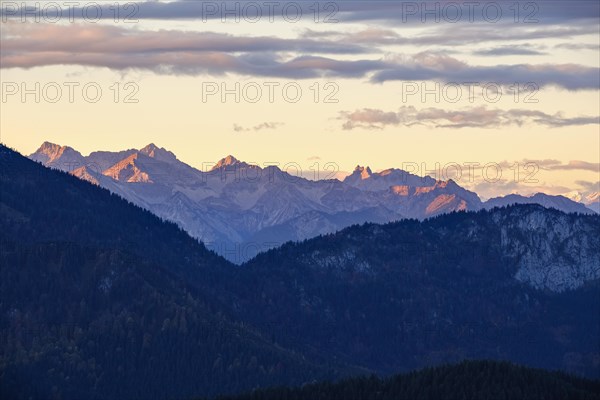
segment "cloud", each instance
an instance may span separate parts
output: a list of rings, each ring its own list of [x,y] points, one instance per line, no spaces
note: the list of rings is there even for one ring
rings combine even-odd
[[[515,25],[514,3],[508,2],[501,2],[490,0],[482,0],[475,2],[471,13],[466,2],[448,2],[450,7],[443,2],[435,1],[396,2],[380,0],[370,1],[346,1],[330,2],[333,6],[325,7],[325,3],[320,5],[322,10],[322,18],[330,14],[334,20],[349,22],[367,22],[378,20],[392,24],[415,25],[422,25],[424,16],[427,22],[436,23],[435,17],[441,18],[439,22],[446,22],[456,16],[456,7],[460,7],[460,17],[458,21],[466,24],[479,23],[496,26],[487,20],[495,14],[495,7],[501,7],[502,17],[499,22]],[[138,2],[138,10],[128,9],[135,19],[145,19],[172,20],[176,19],[195,20],[222,19],[225,10],[236,10],[236,15],[250,19],[256,15],[256,5],[260,8],[260,15],[267,20],[273,19],[281,20],[285,17],[295,16],[298,7],[301,11],[304,19],[312,21],[314,17],[314,3],[294,1],[262,2],[252,2],[252,7],[238,1],[205,1],[201,2],[180,0],[167,2],[152,1]],[[577,0],[565,2],[531,2],[536,8],[526,8],[522,4],[518,21],[522,23],[525,17],[531,16],[530,21],[535,20],[534,25],[552,24],[570,21],[591,20],[598,15],[598,1]],[[110,19],[114,18],[114,11],[110,8],[113,4],[101,4],[103,18]],[[75,18],[79,19],[83,17],[82,7],[78,6],[73,9]],[[11,17],[12,9],[0,8],[0,14],[4,17]],[[55,17],[53,9],[47,9],[48,18]],[[490,12],[483,12],[487,5],[494,6]],[[428,10],[437,10],[434,15],[425,15]],[[65,8],[62,13],[64,18],[69,11]]]
[[[321,77],[360,78],[368,76],[373,84],[397,80],[408,81],[425,80],[459,84],[471,82],[490,83],[506,86],[531,82],[540,87],[552,85],[572,90],[587,89],[597,90],[600,86],[600,69],[573,64],[530,64],[483,66],[472,65],[442,53],[422,52],[412,55],[391,55],[375,59],[347,59],[351,55],[373,51],[372,47],[365,44],[374,38],[393,37],[393,31],[373,29],[356,33],[349,43],[333,39],[282,38],[261,36],[244,37],[212,32],[194,32],[171,30],[148,31],[103,25],[75,24],[70,25],[10,23],[2,27],[0,68],[29,68],[56,65],[72,65],[102,67],[120,71],[137,70],[149,70],[158,74],[185,75],[209,74],[219,76],[229,73],[253,76],[305,79]],[[334,57],[343,54],[343,60]]]
[[[561,87],[571,90],[593,89],[597,91],[600,86],[600,69],[596,68],[573,64],[527,64],[484,66],[474,66],[452,57],[443,54],[428,52],[423,52],[413,56],[397,59],[393,68],[377,72],[370,80],[380,83],[397,80],[402,81],[429,80],[439,81],[447,83],[465,83],[469,82],[494,83],[503,86],[509,86],[518,83],[535,83],[538,87],[551,86]]]
[[[551,159],[536,160],[532,159],[523,159],[518,161],[491,161],[467,162],[453,161],[442,163],[437,163],[434,168],[430,169],[427,174],[437,180],[447,180],[452,179],[460,185],[475,192],[484,199],[515,193],[526,195],[534,194],[540,192],[555,195],[560,195],[574,191],[575,187],[585,195],[599,191],[600,182],[575,181],[573,186],[555,185],[547,181],[552,181],[553,171],[564,169],[571,169],[592,170],[593,166],[598,167],[598,164],[575,160],[567,163]]]
[[[366,109],[359,110],[352,112],[341,112],[340,118],[346,121],[343,125],[343,129],[348,130],[360,127],[360,128],[373,129],[382,129],[387,125],[399,125],[401,121],[399,113],[393,112],[386,112],[376,109],[364,108]]]
[[[554,46],[554,47],[559,49],[576,50],[574,51],[581,50],[587,50],[598,51],[598,44],[576,43],[564,43]]]
[[[529,124],[536,124],[551,127],[577,126],[595,124],[600,124],[600,117],[581,117],[565,118],[562,113],[550,114],[539,111],[516,109],[505,110],[495,109],[489,109],[484,106],[468,108],[458,111],[451,111],[432,107],[419,110],[412,106],[403,106],[396,112],[386,112],[381,110],[367,108],[351,112],[345,111],[340,112],[338,119],[344,121],[342,126],[344,130],[350,130],[358,128],[367,129],[382,129],[388,126],[407,126],[420,125],[437,128],[495,128],[514,125],[521,126]]]
[[[473,54],[483,56],[501,56],[524,55],[543,55],[547,53],[536,50],[526,48],[523,46],[519,47],[509,46],[501,46],[488,49],[474,51]]]
[[[531,159],[523,159],[517,163],[523,166],[530,165],[534,165],[541,170],[549,171],[572,170],[584,171],[599,172],[600,170],[600,163],[589,162],[580,160],[571,160],[567,163],[564,163],[558,160],[552,159],[545,159],[541,160]],[[504,161],[499,164],[503,169],[507,169],[514,168],[515,162]]]
[[[545,159],[541,160],[531,159],[524,159],[519,162],[519,164],[524,166],[533,164],[541,170],[551,171],[570,170],[598,172],[600,172],[600,163],[589,162],[580,160],[571,160],[567,163],[564,163],[558,160],[552,159]],[[509,169],[514,166],[515,162],[504,161],[500,164],[503,169]]]
[[[581,188],[585,195],[586,194],[595,193],[600,192],[600,181],[594,181],[596,182],[591,181],[577,180],[575,183]]]
[[[356,54],[368,52],[368,48],[353,44],[303,38],[292,39],[264,36],[236,36],[228,34],[211,32],[196,32],[173,30],[160,30],[156,31],[132,29],[128,29],[118,26],[79,24],[62,25],[54,24],[19,24],[11,23],[5,28],[8,38],[2,38],[3,51],[9,53],[24,51],[40,53],[135,54],[173,53],[186,52],[260,52],[291,51],[316,54]]]
[[[333,58],[315,55],[302,55],[290,56],[289,52],[305,53],[360,52],[359,46],[301,39],[284,39],[265,37],[238,37],[224,34],[172,31],[141,31],[109,26],[60,25],[30,25],[16,28],[12,25],[2,37],[2,50],[0,64],[1,68],[29,68],[54,65],[72,65],[104,67],[116,70],[149,70],[159,74],[186,75],[210,74],[219,76],[228,73],[236,73],[245,75],[302,79],[326,76],[349,77],[360,77],[371,71],[385,68],[385,63],[378,60],[337,60]]]
[[[484,0],[471,3],[473,12],[469,12],[469,2],[451,2],[447,5],[439,1],[418,1],[394,2],[382,0],[360,2],[338,2],[344,21],[353,22],[375,20],[385,21],[396,24],[401,23],[405,24],[444,23],[448,25],[457,25],[449,21],[459,14],[455,13],[457,6],[460,10],[460,17],[457,23],[471,24],[484,23],[492,27],[498,24],[489,22],[495,15],[495,8],[500,8],[502,16],[498,22],[513,25],[517,23],[533,25],[551,24],[577,20],[586,20],[592,23],[599,13],[599,6],[597,2],[585,0],[520,3],[520,12],[518,16],[518,23],[515,19],[514,3],[494,0]],[[483,9],[489,8],[488,13]],[[435,10],[428,14],[428,10]],[[439,21],[434,20],[438,17]]]
[[[524,45],[522,41],[554,38],[571,39],[581,36],[597,34],[597,26],[593,24],[578,26],[545,26],[541,27],[524,24],[518,25],[514,24],[509,27],[505,25],[496,26],[491,24],[461,24],[459,31],[456,24],[422,24],[421,30],[402,35],[391,28],[369,28],[355,32],[331,31],[317,31],[306,28],[301,37],[313,39],[324,38],[335,39],[343,43],[355,43],[365,45],[381,45],[442,46],[470,46],[476,44],[497,42],[501,43],[516,42],[511,46],[516,51]]]
[[[286,124],[279,122],[265,122],[250,128],[243,127],[237,124],[233,124],[233,130],[236,132],[247,132],[252,131],[269,130],[273,130],[275,129]]]
[[[550,169],[559,170],[584,170],[594,172],[600,172],[600,163],[593,163],[584,161],[576,160],[571,160],[568,164],[564,165],[559,165],[551,167]]]
[[[491,182],[481,181],[472,185],[463,185],[470,190],[474,191],[484,200],[509,194],[518,194],[526,196],[532,195],[538,193],[543,193],[551,195],[560,195],[571,191],[572,189],[568,187],[560,185],[553,185],[541,182],[539,183],[526,183],[508,179],[501,179]]]

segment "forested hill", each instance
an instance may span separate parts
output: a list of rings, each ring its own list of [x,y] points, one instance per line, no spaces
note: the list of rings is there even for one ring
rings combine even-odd
[[[219,397],[218,400],[437,400],[441,399],[448,400],[513,400],[517,399],[538,400],[600,400],[600,381],[582,379],[562,373],[522,367],[505,362],[481,361],[467,361],[456,365],[431,368],[383,379],[372,377],[355,378],[336,383],[320,383],[298,388],[283,388],[258,391],[245,395],[230,397]]]
[[[520,205],[486,211],[452,213],[423,221],[403,220],[388,224],[367,224],[350,227],[336,233],[297,243],[289,243],[258,256],[243,266],[235,304],[255,325],[267,327],[285,346],[302,346],[302,351],[337,357],[382,373],[396,373],[438,364],[457,362],[464,359],[500,359],[534,367],[563,370],[592,377],[599,377],[600,297],[600,216],[569,214],[535,205]]]
[[[64,173],[45,168],[0,145],[0,399],[173,399],[204,395],[231,393],[279,384],[299,384],[316,379],[336,378],[336,372],[323,365],[314,365],[299,355],[274,344],[248,325],[230,318],[228,309],[214,296],[213,287],[227,278],[232,266],[176,227],[100,188]]]

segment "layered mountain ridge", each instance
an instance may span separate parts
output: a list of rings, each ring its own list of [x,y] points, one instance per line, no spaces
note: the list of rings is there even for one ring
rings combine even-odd
[[[343,180],[309,180],[291,174],[275,166],[262,167],[241,161],[231,155],[219,160],[209,171],[201,171],[182,162],[171,152],[152,143],[138,150],[133,149],[117,152],[97,151],[85,156],[70,147],[46,142],[29,158],[46,166],[66,171],[109,190],[165,219],[175,222],[190,234],[233,262],[239,263],[247,260],[257,253],[277,246],[287,241],[297,241],[337,231],[353,224],[368,222],[384,223],[406,218],[422,219],[454,211],[476,211],[481,209],[518,203],[535,203],[569,212],[593,213],[584,205],[560,196],[537,195],[532,197],[513,195],[482,202],[476,193],[467,190],[452,180],[440,181],[428,176],[421,177],[399,169],[389,169],[374,173],[369,167],[359,166]]]
[[[272,249],[239,266],[225,261],[176,226],[104,189],[65,173],[45,168],[0,145],[0,349],[0,397],[20,399],[71,399],[190,398],[283,384],[294,385],[369,371],[388,374],[467,359],[509,360],[527,365],[597,377],[600,369],[598,291],[600,268],[599,216],[563,212],[527,204],[469,212],[443,214],[422,220],[408,219],[390,223],[354,225],[335,233]],[[160,183],[126,183],[152,190]],[[139,154],[136,160],[153,167],[152,158]],[[329,181],[338,190],[356,191],[335,182]],[[114,184],[115,180],[100,174],[96,177]],[[189,201],[189,197],[176,193],[177,201]]]

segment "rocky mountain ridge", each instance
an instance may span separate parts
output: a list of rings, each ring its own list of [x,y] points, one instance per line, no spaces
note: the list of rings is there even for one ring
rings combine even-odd
[[[230,155],[218,161],[208,171],[201,171],[182,162],[171,152],[154,144],[150,144],[138,150],[133,149],[117,152],[97,151],[85,156],[72,148],[46,142],[29,158],[46,166],[69,172],[78,177],[103,187],[148,210],[163,218],[177,223],[191,235],[235,263],[243,262],[259,252],[275,247],[289,240],[303,240],[322,234],[331,233],[353,224],[368,222],[384,223],[405,218],[422,219],[454,211],[472,211],[515,203],[535,203],[569,212],[592,213],[584,205],[562,197],[539,195],[529,198],[513,195],[483,203],[476,194],[465,189],[452,180],[438,181],[428,176],[422,177],[397,169],[374,172],[368,167],[357,166],[354,172],[341,181],[334,179],[313,181],[288,173],[275,166],[262,167],[246,163]]]

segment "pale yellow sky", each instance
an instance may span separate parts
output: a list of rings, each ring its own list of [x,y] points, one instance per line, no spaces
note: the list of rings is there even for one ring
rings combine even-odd
[[[498,103],[485,102],[477,88],[475,100],[470,104],[465,91],[459,102],[422,100],[416,95],[403,100],[401,81],[390,81],[380,84],[369,82],[369,76],[350,78],[335,77],[297,80],[274,77],[249,76],[232,73],[221,76],[198,74],[194,76],[163,75],[139,70],[111,71],[105,67],[62,66],[2,69],[0,79],[5,93],[8,84],[24,84],[29,88],[56,83],[63,88],[63,98],[52,104],[43,97],[38,104],[30,94],[24,103],[17,94],[2,100],[0,134],[2,142],[26,154],[33,152],[44,140],[71,146],[85,154],[95,150],[116,150],[141,147],[151,142],[170,149],[183,161],[200,168],[203,162],[212,162],[228,154],[256,163],[275,162],[284,163],[295,162],[308,169],[314,162],[308,159],[319,157],[319,163],[334,162],[342,172],[352,170],[356,164],[369,165],[375,170],[401,166],[403,162],[434,164],[478,162],[482,164],[520,161],[553,159],[565,163],[573,160],[600,163],[600,128],[598,124],[551,127],[533,122],[488,128],[446,128],[417,125],[386,125],[381,129],[343,129],[342,113],[367,108],[396,113],[401,106],[411,106],[418,110],[429,108],[454,111],[477,107],[489,109],[538,111],[563,118],[597,117],[600,109],[599,90],[569,90],[547,86],[535,94],[536,104],[516,103],[511,93],[504,93]],[[522,42],[544,51],[541,55],[491,57],[471,54],[475,51],[499,46],[503,43],[483,43],[466,46],[441,46],[389,45],[383,53],[334,56],[339,60],[363,59],[380,60],[427,51],[441,52],[472,65],[489,66],[526,63],[539,65],[570,64],[599,68],[598,36],[578,35],[576,43],[589,45],[590,49],[572,50],[556,46],[570,41],[562,37]],[[372,27],[367,23],[335,24],[331,26],[306,22],[295,24],[223,24],[218,21],[203,23],[196,21],[141,21],[132,28],[140,31],[166,29],[219,32],[233,35],[294,38],[309,29],[315,31],[359,32]],[[540,179],[550,192],[577,188],[577,181],[598,182],[598,170],[554,170],[539,172]],[[202,85],[211,82],[233,89],[238,82],[241,88],[257,85],[263,89],[263,99],[254,104],[243,99],[237,104],[230,95],[224,103],[216,95],[203,102]],[[129,81],[138,86],[137,104],[114,103],[112,85],[120,83],[122,96],[128,93],[122,86]],[[100,101],[93,104],[83,99],[80,87],[92,82],[104,90]],[[287,84],[299,86],[303,93],[297,104],[286,101],[280,88]],[[398,35],[425,35],[432,27],[426,26],[414,28],[403,27],[394,29]],[[78,82],[73,103],[68,102],[66,82]],[[278,83],[273,104],[267,100],[268,82]],[[323,97],[338,88],[333,98],[337,103],[325,103]],[[276,123],[276,129],[254,129],[266,123]],[[314,103],[314,87],[320,89],[321,101]]]

